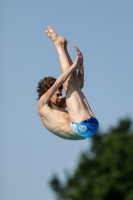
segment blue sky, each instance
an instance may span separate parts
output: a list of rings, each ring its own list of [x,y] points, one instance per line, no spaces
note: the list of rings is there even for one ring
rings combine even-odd
[[[1,96],[0,105],[0,119],[1,123],[0,132],[0,169],[0,199],[3,200],[37,200],[51,200],[55,199],[54,195],[47,183],[53,175],[57,173],[63,180],[66,169],[71,173],[78,162],[79,154],[90,146],[90,140],[78,141],[68,141],[58,138],[47,131],[40,120],[37,112],[36,89],[38,81],[42,78],[50,75],[57,78],[61,73],[56,51],[52,43],[45,33],[48,25],[52,25],[59,34],[65,36],[68,41],[68,49],[73,60],[77,57],[71,44],[76,44],[81,50],[84,56],[85,74],[85,85],[83,90],[92,108],[100,123],[100,130],[105,131],[111,126],[115,126],[120,118],[133,117],[133,28],[132,24],[133,20],[133,1],[129,0],[114,0],[108,1],[104,0],[72,1],[50,1],[40,0],[36,1],[26,0],[21,1],[17,0],[3,0],[0,5],[1,13],[1,22],[0,49],[1,53],[0,78],[0,92]]]

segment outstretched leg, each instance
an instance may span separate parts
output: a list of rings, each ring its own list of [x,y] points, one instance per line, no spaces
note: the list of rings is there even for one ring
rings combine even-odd
[[[61,68],[62,72],[64,72],[68,69],[68,65],[70,67],[69,61],[66,55],[65,51],[65,47],[67,44],[67,40],[63,37],[58,35],[51,26],[48,26],[48,30],[45,31],[50,38],[54,44],[57,50],[57,51],[59,58]]]
[[[70,120],[74,122],[78,122],[86,119],[92,116],[94,116],[86,99],[79,87],[78,81],[77,72],[74,72],[68,79],[64,85],[64,89],[66,93],[66,101],[70,118]],[[53,28],[50,26],[49,26],[47,31],[46,32],[51,39],[55,46],[57,50],[59,58],[61,68],[62,72],[65,72],[72,64],[72,62],[67,50],[66,45],[67,47],[67,42],[65,38],[60,36],[56,33],[55,33]]]

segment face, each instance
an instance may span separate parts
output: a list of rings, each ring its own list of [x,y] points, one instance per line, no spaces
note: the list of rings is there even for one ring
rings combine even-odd
[[[61,103],[62,97],[62,90],[58,89],[55,93],[51,99],[51,102],[57,106],[59,107]]]

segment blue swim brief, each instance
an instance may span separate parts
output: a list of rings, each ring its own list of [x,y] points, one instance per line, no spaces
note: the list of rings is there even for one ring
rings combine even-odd
[[[70,124],[73,130],[79,135],[85,138],[88,138],[95,134],[98,129],[99,125],[99,124],[98,120],[94,117],[90,117],[90,118],[78,123],[74,122],[70,122]]]

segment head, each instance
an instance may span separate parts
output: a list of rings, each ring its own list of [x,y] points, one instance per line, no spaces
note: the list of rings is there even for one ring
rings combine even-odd
[[[39,100],[41,96],[47,92],[55,82],[56,80],[55,78],[51,77],[44,77],[44,79],[42,79],[38,82],[37,91],[38,95],[38,99],[36,100]],[[61,99],[62,94],[62,90],[63,86],[61,86],[55,93],[51,99],[51,100],[55,105],[57,100],[58,104],[57,102],[58,105],[60,101],[59,99]]]
[[[57,106],[59,107],[61,103],[62,99],[62,89],[58,89],[54,94],[52,98],[51,97],[51,102]]]

